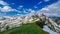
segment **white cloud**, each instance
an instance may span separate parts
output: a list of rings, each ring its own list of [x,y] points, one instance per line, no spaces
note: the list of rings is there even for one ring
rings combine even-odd
[[[41,1],[37,3],[34,7],[34,8],[38,8],[37,5],[39,5],[43,2]]]
[[[32,11],[33,10],[29,8],[28,11]]]
[[[35,13],[36,11],[32,9],[27,9],[30,11],[29,16],[34,15],[35,15]]]
[[[49,16],[60,16],[60,0],[58,2],[53,4],[41,9],[41,10],[38,11],[41,13],[43,13]]]
[[[0,4],[4,6],[2,8],[0,5],[0,11],[3,12],[8,12],[17,11],[19,10],[13,9],[13,8],[9,6],[10,5],[2,0],[0,0]]]
[[[19,15],[21,14],[16,14]]]
[[[38,5],[42,3],[42,2],[41,0],[38,4]]]
[[[16,3],[10,3],[14,5]]]
[[[34,8],[39,8],[36,6],[34,6]]]
[[[22,8],[24,6],[20,5],[19,8]]]
[[[23,11],[23,13],[34,13],[35,11],[29,8],[29,9],[24,8]],[[22,12],[20,11],[19,11],[20,13]]]
[[[51,1],[49,0],[43,0],[46,2]]]
[[[9,6],[10,5],[2,0],[0,0],[0,4],[4,6],[2,8],[0,5],[0,12],[4,12],[6,14],[5,12],[10,12],[17,11],[18,13],[22,13],[23,10],[24,13],[30,13],[28,12],[33,13],[35,12],[35,11],[31,9],[29,9],[23,8],[23,5],[21,5],[18,7],[17,8],[18,10],[14,9],[13,8]],[[20,9],[22,9],[22,11],[19,10]],[[19,15],[21,14],[16,14]],[[14,4],[13,2],[12,4]],[[40,3],[40,2],[39,1],[39,3]]]
[[[3,5],[9,5],[7,3],[1,0],[0,0],[0,4]]]
[[[23,6],[24,5],[21,5],[16,8],[19,10],[24,9]]]
[[[40,10],[44,10],[49,11],[49,9],[48,8],[44,8]]]
[[[4,6],[2,9],[0,6],[0,11],[4,12],[8,12],[15,11],[15,9],[12,9],[12,8],[8,6]]]
[[[34,13],[35,11],[34,10],[29,8],[28,11],[30,11],[30,13]]]
[[[26,9],[23,9],[24,14],[25,13],[28,13]]]

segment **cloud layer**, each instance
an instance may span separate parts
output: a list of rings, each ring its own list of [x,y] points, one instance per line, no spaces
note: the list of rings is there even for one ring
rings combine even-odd
[[[30,9],[32,8],[27,9],[23,7],[25,6],[21,5],[19,6],[15,9],[14,10],[11,6],[10,7],[8,3],[2,0],[0,0],[0,5],[3,5],[3,7],[0,6],[0,12],[12,12],[16,11],[16,12],[20,13],[24,12],[22,13],[33,13],[37,11]],[[60,0],[58,2],[51,5],[46,6],[46,7],[39,10],[38,9],[38,13],[41,12],[39,13],[43,13],[48,16],[60,16]],[[36,5],[33,7],[37,8],[37,5],[41,4],[43,2],[41,1]],[[51,1],[49,0],[43,0],[46,2]],[[14,4],[13,2],[12,4]],[[22,8],[22,12],[21,10]],[[18,13],[17,15],[19,15]]]
[[[60,0],[58,2],[51,5],[47,6],[46,7],[41,9],[40,11],[39,9],[39,12],[44,14],[48,16],[60,16]]]
[[[3,5],[3,7],[0,6],[0,11],[3,12],[9,12],[16,11],[16,9],[13,9],[13,8],[9,6],[9,4],[1,0],[0,1],[0,5]]]

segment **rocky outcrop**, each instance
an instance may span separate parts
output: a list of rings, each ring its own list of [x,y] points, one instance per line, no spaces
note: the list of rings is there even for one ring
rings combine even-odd
[[[48,25],[46,26],[49,26],[49,28],[58,33],[60,33],[60,26],[50,18],[46,19],[46,22],[44,22]]]
[[[46,20],[46,16],[43,14],[42,14],[38,15],[38,16],[40,20],[45,22]]]
[[[60,33],[60,25],[59,25],[54,21],[50,18],[49,18],[43,14],[40,14],[39,18],[42,22],[43,20],[48,27],[49,25],[49,28],[58,33]],[[58,23],[60,22],[59,20]]]

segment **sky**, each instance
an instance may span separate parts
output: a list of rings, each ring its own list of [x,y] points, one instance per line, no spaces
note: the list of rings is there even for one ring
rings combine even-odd
[[[41,12],[39,13],[42,13],[50,17],[51,16],[56,17],[60,17],[60,0],[58,0],[58,2],[52,4],[45,7],[40,10],[37,10]]]
[[[50,13],[53,13],[56,12],[55,14],[53,14],[52,16],[56,16],[56,15],[59,16],[60,14],[58,14],[59,13],[59,11],[54,11],[56,9],[57,10],[60,9],[60,8],[57,8],[57,7],[60,7],[60,6],[59,6],[60,4],[59,4],[60,1],[59,0],[0,0],[0,16],[4,15],[3,16],[15,16],[15,15],[21,15],[22,14],[22,15],[29,14],[29,13],[34,13],[35,12],[36,13],[36,12],[43,13],[47,15],[48,14],[48,16],[51,16],[51,14]],[[52,7],[51,5],[53,5]],[[58,6],[56,6],[57,4]],[[54,5],[55,5],[55,6]],[[51,6],[51,7],[50,7]]]

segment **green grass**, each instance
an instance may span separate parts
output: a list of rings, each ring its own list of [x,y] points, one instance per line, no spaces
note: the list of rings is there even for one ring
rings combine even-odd
[[[32,24],[26,24],[16,28],[9,30],[2,32],[0,32],[0,34],[48,34],[48,33],[44,31],[38,26],[34,23],[30,23]]]

